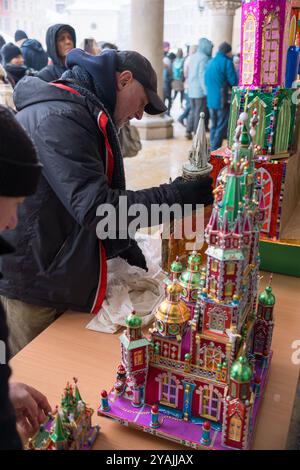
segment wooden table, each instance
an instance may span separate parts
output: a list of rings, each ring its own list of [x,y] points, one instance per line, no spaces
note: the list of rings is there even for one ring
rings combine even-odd
[[[71,381],[75,375],[79,380],[79,386],[82,396],[96,411],[99,403],[100,391],[111,388],[115,379],[116,368],[120,361],[119,334],[111,335],[90,331],[84,328],[90,319],[91,315],[67,312],[23,350],[11,361],[13,372],[13,380],[28,383],[46,394],[53,407],[59,404],[61,395],[67,381]],[[276,322],[273,339],[273,348],[274,354],[265,395],[260,411],[255,433],[253,449],[284,449],[290,421],[299,371],[299,365],[292,363],[292,344],[296,339],[300,340],[300,278],[275,275],[273,281],[273,288],[277,301],[275,310]],[[129,429],[107,419],[97,417],[95,412],[94,423],[99,423],[102,429],[94,448],[106,450],[181,449],[185,448],[138,431]],[[268,280],[268,274],[265,274],[261,284],[262,289]]]

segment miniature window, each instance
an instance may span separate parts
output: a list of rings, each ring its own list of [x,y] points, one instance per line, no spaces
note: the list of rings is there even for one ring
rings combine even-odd
[[[235,272],[235,263],[231,262],[230,261],[227,265],[226,272],[227,275],[233,275]]]
[[[244,27],[243,55],[243,68],[242,79],[244,85],[252,85],[253,81],[255,58],[255,46],[256,24],[255,17],[251,14],[249,14],[245,22]]]
[[[242,421],[238,414],[237,413],[231,418],[229,428],[229,434],[228,436],[230,440],[238,442],[241,440],[242,430]]]
[[[167,375],[163,377],[160,400],[163,404],[177,406],[178,404],[178,387],[176,383],[176,379],[171,376]]]
[[[211,347],[207,347],[205,353],[205,365],[208,370],[212,371],[216,371],[217,369],[218,364],[222,362],[222,354],[221,350]]]
[[[230,142],[230,147],[233,145],[234,141],[234,137],[237,125],[237,123],[239,115],[239,104],[237,95],[235,95],[231,106],[230,126],[229,136]]]
[[[263,332],[264,331],[260,331],[255,337],[255,353],[259,354],[263,354],[264,350],[265,340],[265,336]]]
[[[277,154],[284,153],[288,152],[290,135],[291,119],[291,105],[288,99],[284,99],[280,107],[278,122],[276,128],[276,132],[275,153]]]
[[[212,419],[217,420],[219,419],[220,407],[220,399],[216,391],[211,388],[207,389],[206,387],[202,392],[202,399],[200,399],[200,407],[199,414],[203,416]]]
[[[217,285],[216,281],[215,279],[211,279],[210,284],[210,289],[211,293],[215,294],[216,293]]]
[[[247,399],[248,395],[248,384],[243,384],[241,388],[241,399],[243,400]]]
[[[138,351],[134,352],[134,366],[142,365],[143,363],[143,351],[141,350],[142,351]]]
[[[293,15],[290,24],[290,33],[289,42],[289,46],[291,46],[295,45],[296,37],[297,26],[296,15]]]
[[[266,169],[261,167],[257,172],[257,178],[262,186],[265,216],[261,230],[261,232],[268,234],[270,230],[271,226],[272,215],[273,199],[274,186],[272,178],[270,174]]]
[[[237,394],[237,390],[236,385],[233,381],[231,384],[231,396],[232,398],[236,398]]]
[[[218,309],[218,310],[213,309],[210,313],[209,329],[215,331],[219,332],[223,332],[225,328],[225,317],[224,312]]]
[[[212,270],[213,272],[217,272],[218,270],[218,262],[215,260],[213,260],[212,263]]]
[[[233,294],[233,284],[232,282],[228,282],[227,284],[226,282],[225,289],[225,297],[231,297]]]
[[[278,81],[278,71],[280,40],[280,22],[277,14],[271,13],[265,20],[263,28],[263,38],[262,55],[261,74],[262,80],[262,84],[272,85],[273,84],[275,85]]]

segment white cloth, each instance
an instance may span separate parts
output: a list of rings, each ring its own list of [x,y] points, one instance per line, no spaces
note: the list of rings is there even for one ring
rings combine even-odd
[[[108,261],[108,281],[106,297],[100,311],[87,326],[88,329],[108,333],[114,333],[124,326],[126,318],[134,309],[137,314],[143,317],[143,326],[148,325],[153,319],[153,310],[164,299],[164,289],[161,281],[163,277],[160,265],[161,259],[161,242],[160,237],[156,236],[155,237],[138,233],[136,239],[145,256],[149,271],[148,273],[140,268],[131,266],[124,260],[118,257],[112,260]]]

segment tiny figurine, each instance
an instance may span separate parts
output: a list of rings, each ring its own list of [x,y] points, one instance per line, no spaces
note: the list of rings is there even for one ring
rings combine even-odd
[[[61,402],[61,407],[56,407],[55,415],[49,414],[46,423],[41,426],[39,431],[33,438],[29,439],[28,445],[28,449],[33,450],[90,450],[100,430],[99,425],[93,426],[91,420],[94,412],[83,400],[80,394],[77,384],[78,380],[74,377],[74,387],[68,383],[64,391]]]

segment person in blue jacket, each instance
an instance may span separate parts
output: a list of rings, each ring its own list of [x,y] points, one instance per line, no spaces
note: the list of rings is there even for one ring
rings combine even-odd
[[[210,137],[211,150],[213,151],[221,147],[223,139],[226,138],[228,125],[230,107],[228,91],[232,87],[238,85],[238,78],[234,66],[231,52],[232,50],[231,45],[225,42],[220,45],[219,50],[215,57],[208,63],[205,73],[205,82],[207,90],[207,102],[209,110],[211,122]]]
[[[40,42],[35,39],[29,39],[26,33],[21,30],[17,30],[15,34],[15,41],[18,46],[21,49],[24,60],[26,67],[27,67],[36,71],[39,71],[48,65],[48,55],[42,46]]]
[[[206,112],[206,95],[207,93],[204,80],[205,69],[212,56],[213,45],[212,42],[205,38],[201,38],[199,41],[198,49],[196,53],[190,57],[188,76],[188,93],[191,103],[191,109],[188,121],[186,135],[188,139],[192,139],[192,133],[196,134],[201,112]]]

